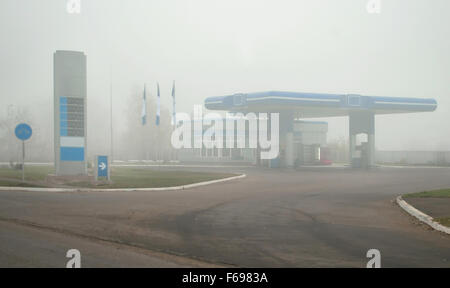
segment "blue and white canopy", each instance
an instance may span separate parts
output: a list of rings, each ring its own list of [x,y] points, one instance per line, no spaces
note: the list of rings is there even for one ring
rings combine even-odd
[[[351,94],[335,94],[305,93],[276,91],[270,91],[266,92],[262,92],[243,94],[238,94],[216,97],[210,97],[205,100],[205,108],[212,110],[224,110],[236,112],[270,112],[293,111],[300,113],[302,117],[323,117],[344,116],[348,115],[351,111],[360,110],[367,110],[372,111],[376,114],[410,113],[415,112],[427,112],[434,111],[437,107],[437,103],[435,99],[390,97],[366,96]]]

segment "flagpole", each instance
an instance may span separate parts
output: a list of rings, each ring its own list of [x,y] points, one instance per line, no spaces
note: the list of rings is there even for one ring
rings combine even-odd
[[[176,114],[176,102],[175,85],[175,80],[173,80],[172,92],[173,106],[173,114],[172,119],[173,117],[172,134],[177,127]],[[173,149],[173,146],[172,149],[173,153],[170,154],[172,154],[174,159],[172,160],[177,160],[177,150]]]
[[[173,80],[172,92],[173,104],[173,126],[177,127],[176,126],[176,106],[175,89],[175,80]]]
[[[157,82],[157,106],[156,117],[156,121],[157,131],[158,139],[160,139],[160,128],[159,130],[160,122],[160,91],[159,82]],[[157,154],[157,158],[160,158],[160,141],[158,141],[157,150],[158,150]],[[161,159],[157,159],[158,162]]]
[[[147,114],[147,110],[146,91],[146,84],[144,83],[143,99],[142,116],[142,125],[144,130],[143,135],[142,142],[143,140],[143,151],[144,155],[143,156],[143,160],[148,160],[147,157],[146,145],[147,141],[146,136],[145,129]]]
[[[111,158],[110,160],[112,165],[114,157],[112,156],[114,155],[113,150],[113,109],[112,86],[112,81],[111,79],[110,88],[110,140]]]

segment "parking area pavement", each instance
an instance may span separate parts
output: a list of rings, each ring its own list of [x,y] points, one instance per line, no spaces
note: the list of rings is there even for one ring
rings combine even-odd
[[[77,233],[91,239],[120,243],[141,249],[222,265],[249,267],[365,267],[367,250],[374,248],[380,250],[383,267],[450,267],[450,238],[419,225],[393,202],[396,196],[407,193],[450,187],[449,168],[435,169],[419,168],[415,169],[379,168],[368,171],[361,171],[344,168],[326,169],[310,167],[297,170],[275,170],[240,167],[213,168],[225,172],[246,173],[247,177],[239,180],[176,191],[128,192],[85,192],[63,193],[0,191],[0,219],[7,223],[18,221],[54,229],[63,234]],[[4,225],[0,228],[2,235],[10,235],[8,241],[0,241],[0,251],[18,251],[30,243],[23,241],[24,235],[12,232],[12,228]],[[54,243],[50,242],[31,254],[39,256],[42,249],[52,249]],[[140,260],[133,261],[131,256],[124,266],[142,266]],[[158,169],[178,169],[211,170],[212,168],[187,168],[175,167]],[[2,266],[13,255],[7,254],[0,257]],[[22,257],[15,261],[16,265],[25,264],[26,259]],[[77,247],[76,240],[71,246]],[[33,233],[26,237],[34,238]]]

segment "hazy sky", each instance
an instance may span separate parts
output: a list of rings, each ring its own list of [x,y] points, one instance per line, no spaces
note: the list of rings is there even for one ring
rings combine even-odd
[[[177,99],[179,111],[191,112],[193,104],[202,104],[206,97],[224,95],[237,92],[251,92],[269,90],[282,90],[304,92],[356,93],[366,95],[435,98],[438,102],[438,111],[429,113],[378,116],[376,122],[376,147],[383,150],[450,150],[450,0],[382,0],[381,14],[369,14],[366,10],[367,0],[252,1],[244,0],[81,0],[81,14],[69,14],[66,10],[66,0],[0,0],[0,113],[6,113],[8,105],[28,107],[36,118],[52,119],[53,92],[52,59],[54,50],[83,50],[88,58],[88,89],[89,141],[101,141],[109,138],[109,86],[112,78],[113,85],[115,125],[119,125],[123,121],[124,101],[136,87],[142,87],[144,82],[155,90],[157,80],[161,84],[163,106],[171,107],[170,89],[172,80],[177,80]],[[347,137],[348,127],[346,118],[329,119],[329,139]],[[52,122],[42,120],[44,126],[52,129]]]

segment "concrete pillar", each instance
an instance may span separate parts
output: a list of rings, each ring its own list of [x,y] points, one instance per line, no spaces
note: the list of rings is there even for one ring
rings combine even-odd
[[[375,120],[374,113],[369,111],[352,111],[349,115],[349,160],[352,167],[356,168],[360,168],[362,164],[366,163],[369,167],[375,165]],[[366,145],[366,153],[362,153],[356,149],[356,135],[360,134],[362,133],[367,134],[368,142]],[[368,159],[364,159],[365,156]]]
[[[279,133],[280,141],[280,152],[284,149],[284,161],[280,165],[290,167],[294,166],[294,139],[293,135],[294,125],[294,113],[291,111],[284,111],[280,113],[280,135]]]
[[[255,155],[254,164],[257,166],[261,166],[261,149],[258,145],[255,151]]]
[[[350,161],[351,163],[352,159],[357,157],[355,149],[356,147],[356,135],[349,134],[349,146],[350,144],[349,151]]]
[[[291,167],[295,166],[294,165],[294,139],[293,132],[287,132],[286,135],[286,166]]]
[[[368,140],[369,158],[368,160],[369,166],[374,166],[375,164],[375,136],[373,132],[372,134],[368,134]]]

